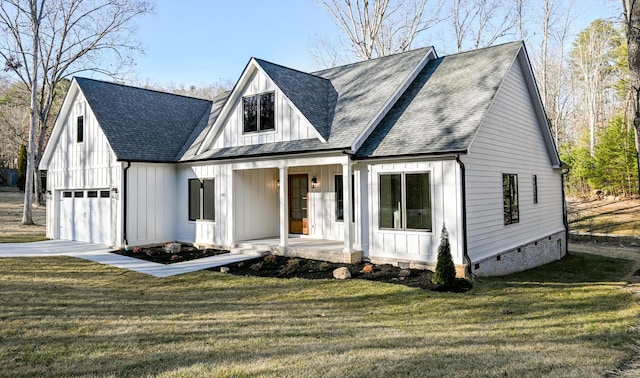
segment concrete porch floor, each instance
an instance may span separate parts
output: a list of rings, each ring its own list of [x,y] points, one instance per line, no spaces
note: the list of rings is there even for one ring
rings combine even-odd
[[[344,242],[335,240],[317,239],[306,237],[288,236],[288,247],[281,247],[279,237],[274,237],[242,241],[235,244],[232,252],[272,253],[276,255],[291,257],[297,257],[339,263],[357,264],[362,260],[363,252],[355,250],[348,252],[344,252]]]

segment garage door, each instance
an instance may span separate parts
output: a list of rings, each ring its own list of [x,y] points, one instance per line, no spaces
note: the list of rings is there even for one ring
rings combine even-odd
[[[83,241],[100,244],[111,244],[110,230],[111,209],[110,190],[88,189],[90,190],[64,190],[60,193],[59,234],[59,239],[70,240]]]

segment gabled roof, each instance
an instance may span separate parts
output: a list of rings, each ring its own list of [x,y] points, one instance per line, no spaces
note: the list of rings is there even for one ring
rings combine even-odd
[[[291,101],[294,105],[307,119],[322,136],[325,140],[328,139],[331,132],[331,124],[337,98],[337,93],[330,81],[321,77],[295,70],[265,61],[260,59],[254,58],[256,62]]]
[[[522,46],[520,41],[451,55],[430,61],[355,155],[359,158],[454,152],[466,152],[493,100],[493,99]]]
[[[74,78],[107,138],[119,161],[176,162],[180,152],[195,128],[200,124],[204,115],[210,113],[212,102],[205,100],[84,78]]]
[[[406,52],[333,68],[308,74],[258,59],[252,58],[242,75],[239,83],[249,76],[248,71],[254,62],[265,72],[308,120],[325,141],[281,143],[258,150],[268,149],[272,154],[277,146],[279,153],[295,153],[299,152],[344,149],[349,150],[356,140],[372,126],[378,116],[386,114],[386,108],[413,80],[412,72],[430,57],[435,55],[431,46]],[[183,157],[183,161],[194,160],[213,159],[222,154],[226,157],[235,157],[247,156],[247,149],[242,147],[204,150],[206,140],[212,141],[211,135],[216,135],[222,126],[219,122],[216,130],[205,131],[203,136],[189,149],[200,153]],[[231,96],[227,102],[235,101]],[[225,108],[232,105],[225,103]],[[253,147],[250,151],[258,151]]]

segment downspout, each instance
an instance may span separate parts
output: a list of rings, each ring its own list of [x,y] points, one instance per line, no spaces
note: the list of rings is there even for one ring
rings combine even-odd
[[[569,232],[569,227],[567,209],[566,203],[565,188],[565,175],[569,173],[570,171],[567,166],[564,166],[568,169],[563,169],[561,176],[562,195],[563,215],[563,223],[565,227],[565,254],[568,254],[569,250],[568,251],[569,237],[570,237]]]
[[[131,166],[131,162],[129,161],[123,171],[123,191],[122,195],[123,199],[123,235],[124,247],[126,251],[128,251],[127,228],[127,204],[128,182],[128,175],[127,171]]]
[[[471,268],[472,263],[468,254],[467,239],[467,219],[466,196],[466,176],[465,167],[464,163],[460,160],[460,156],[458,153],[456,156],[456,162],[460,165],[461,179],[462,203],[462,226],[463,248],[463,257],[467,264],[465,275],[468,277],[473,277],[474,275]]]

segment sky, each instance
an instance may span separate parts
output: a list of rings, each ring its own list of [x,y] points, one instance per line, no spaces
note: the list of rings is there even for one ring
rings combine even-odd
[[[137,57],[132,81],[158,83],[164,85],[192,85],[201,86],[226,80],[234,82],[238,79],[250,58],[255,57],[304,71],[319,69],[309,54],[315,35],[336,39],[340,32],[329,15],[312,0],[156,0],[154,13],[139,19],[137,36],[146,53]],[[574,23],[574,31],[584,29],[593,19],[618,17],[621,13],[620,0],[576,0],[577,17]],[[434,30],[431,34],[420,37],[412,47],[434,45],[438,54],[443,55],[454,45],[442,36],[447,34],[440,30]]]

